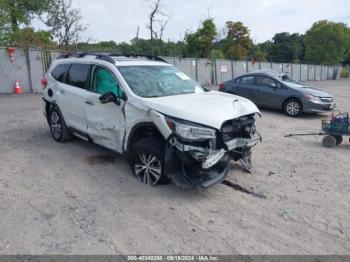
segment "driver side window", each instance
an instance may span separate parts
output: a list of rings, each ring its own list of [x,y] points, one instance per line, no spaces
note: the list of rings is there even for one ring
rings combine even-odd
[[[115,96],[120,98],[122,93],[119,85],[115,78],[111,72],[101,67],[97,66],[93,66],[92,71],[92,76],[91,81],[92,79],[91,88],[90,92],[91,91],[102,95],[107,93],[110,92],[114,93]]]
[[[277,81],[276,81],[268,77],[261,76],[257,76],[256,79],[256,85],[260,86],[273,87],[278,87],[279,89],[280,85]]]

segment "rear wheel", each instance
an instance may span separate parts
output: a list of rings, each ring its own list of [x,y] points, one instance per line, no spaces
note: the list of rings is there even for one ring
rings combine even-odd
[[[64,142],[68,141],[72,139],[72,137],[66,125],[62,115],[56,106],[50,111],[49,118],[49,124],[52,136],[57,142]]]
[[[337,142],[335,137],[333,136],[325,136],[322,141],[323,145],[326,147],[331,148],[335,146],[336,146]]]
[[[296,99],[290,99],[284,103],[284,107],[283,107],[285,114],[291,117],[297,117],[301,115],[302,113],[302,105],[300,101]]]
[[[153,186],[159,184],[163,184],[169,182],[167,178],[164,174],[164,144],[159,139],[150,137],[152,138],[145,138],[138,141],[131,147],[129,157],[131,169],[139,182]]]

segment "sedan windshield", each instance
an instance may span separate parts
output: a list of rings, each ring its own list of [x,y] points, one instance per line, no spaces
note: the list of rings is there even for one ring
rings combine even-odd
[[[174,67],[170,66],[119,66],[118,68],[120,72],[134,93],[139,96],[144,97],[156,97],[177,95],[191,93],[204,92],[205,90],[189,77],[185,74]]]

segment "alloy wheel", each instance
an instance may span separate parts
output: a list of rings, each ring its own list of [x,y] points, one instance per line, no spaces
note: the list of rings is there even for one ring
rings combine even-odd
[[[53,111],[51,114],[50,119],[50,123],[51,131],[55,139],[59,139],[61,137],[62,133],[62,123],[60,117],[56,111]]]
[[[286,107],[286,110],[289,115],[294,116],[298,115],[300,111],[300,106],[297,102],[293,101],[292,101],[288,103]]]
[[[162,173],[162,169],[160,160],[158,158],[151,154],[145,153],[141,153],[135,156],[134,165],[134,171],[137,178],[140,182],[151,185],[155,185],[160,180]]]

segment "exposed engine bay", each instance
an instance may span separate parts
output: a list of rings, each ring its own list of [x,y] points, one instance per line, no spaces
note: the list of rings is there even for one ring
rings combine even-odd
[[[227,121],[223,124],[220,130],[216,130],[215,136],[210,138],[199,141],[188,141],[174,134],[168,140],[165,155],[166,168],[165,172],[174,182],[183,187],[191,187],[196,186],[209,187],[218,183],[224,179],[228,172],[229,160],[240,161],[245,171],[250,172],[252,168],[251,161],[251,148],[262,140],[260,134],[256,131],[255,124],[254,113],[240,118]]]

